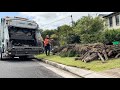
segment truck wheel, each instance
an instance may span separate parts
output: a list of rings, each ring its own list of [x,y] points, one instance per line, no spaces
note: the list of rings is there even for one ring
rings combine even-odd
[[[27,58],[27,56],[20,56],[19,59],[24,60],[28,59]]]
[[[0,58],[2,61],[2,53],[0,53]]]
[[[14,59],[14,56],[10,56],[10,59]]]
[[[1,53],[0,59],[3,60],[3,54]]]
[[[36,58],[32,55],[27,57],[28,60],[34,59]]]

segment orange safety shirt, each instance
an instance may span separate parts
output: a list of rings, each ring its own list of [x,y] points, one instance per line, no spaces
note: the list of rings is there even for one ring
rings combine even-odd
[[[46,45],[49,44],[49,39],[47,37],[44,41],[44,46],[48,46]]]

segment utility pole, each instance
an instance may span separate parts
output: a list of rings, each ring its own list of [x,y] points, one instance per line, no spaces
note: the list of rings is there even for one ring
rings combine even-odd
[[[58,33],[57,31],[58,35],[59,47],[61,46],[60,43],[60,28],[58,26]]]
[[[72,15],[71,14],[71,18],[72,28],[74,24],[74,23]]]

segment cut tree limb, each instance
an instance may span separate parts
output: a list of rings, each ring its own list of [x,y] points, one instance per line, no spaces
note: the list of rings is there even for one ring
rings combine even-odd
[[[117,58],[120,56],[120,53],[119,53],[114,57]]]
[[[83,61],[87,63],[87,62],[92,61],[96,59],[98,55],[96,53],[92,53],[92,54],[84,58]]]
[[[105,62],[105,61],[101,54],[98,52],[98,54],[99,58],[103,61],[101,62]]]
[[[104,52],[102,52],[105,58],[105,60],[108,60],[108,58],[107,54],[105,50],[102,51]]]
[[[81,57],[76,57],[75,60],[82,60]]]
[[[111,56],[113,54],[113,50],[111,50],[108,52],[108,56]]]
[[[88,55],[88,52],[87,52],[80,58],[82,59]]]
[[[89,56],[90,56],[90,53],[88,52],[84,55],[83,56],[82,60],[84,63],[84,59]]]

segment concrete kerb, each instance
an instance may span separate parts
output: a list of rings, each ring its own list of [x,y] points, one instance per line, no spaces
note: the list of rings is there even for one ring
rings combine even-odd
[[[66,65],[55,63],[57,62],[53,62],[45,59],[39,59],[37,60],[41,60],[41,61],[51,65],[64,70],[69,71],[65,66]]]
[[[82,68],[72,67],[61,64],[51,61],[44,59],[36,59],[46,63],[56,67],[64,70],[74,74],[83,78],[112,78],[109,76],[102,75],[93,71],[81,69]]]

